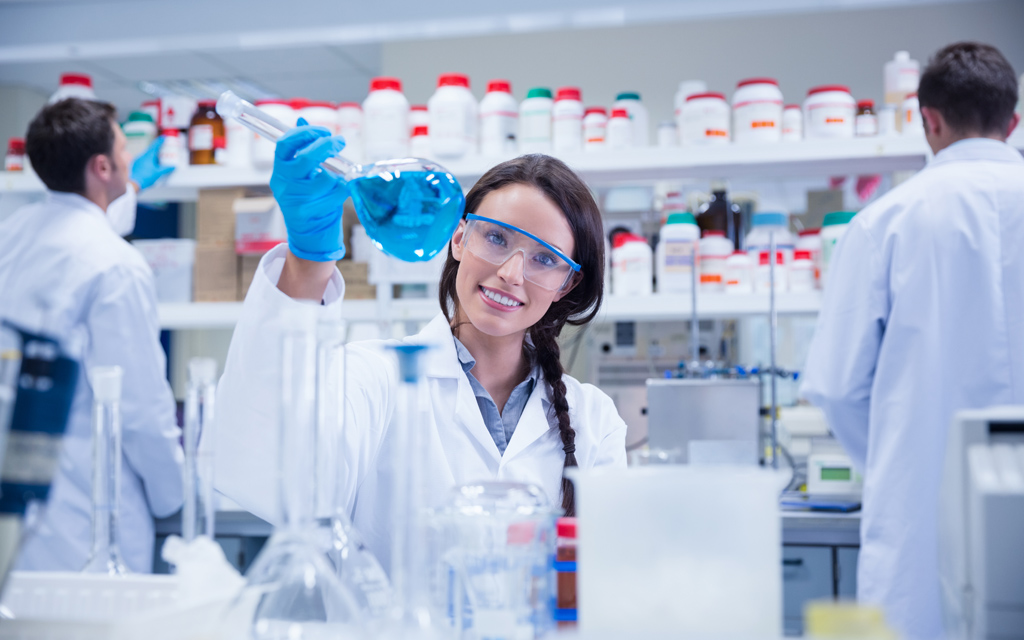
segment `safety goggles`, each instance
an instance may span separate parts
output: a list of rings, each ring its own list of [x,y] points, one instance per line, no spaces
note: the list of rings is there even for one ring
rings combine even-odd
[[[559,291],[570,283],[574,274],[580,272],[581,266],[549,243],[515,226],[474,214],[466,214],[467,223],[463,240],[465,249],[481,259],[494,265],[503,265],[517,252],[522,253],[524,279],[548,291]]]

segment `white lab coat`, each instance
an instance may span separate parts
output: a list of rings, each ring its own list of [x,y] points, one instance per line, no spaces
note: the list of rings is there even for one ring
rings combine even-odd
[[[802,394],[825,411],[830,428],[865,474],[857,596],[863,601],[883,605],[890,623],[909,638],[937,638],[943,635],[938,568],[938,505],[947,431],[954,413],[962,409],[1024,403],[1024,160],[1014,148],[994,140],[973,139],[959,142],[941,151],[923,171],[856,215],[835,252],[823,305],[805,371]]]
[[[113,231],[103,210],[80,195],[50,192],[44,201],[22,208],[0,224],[0,316],[28,329],[45,332],[81,349],[81,373],[73,401],[58,472],[53,483],[45,515],[35,535],[27,540],[16,563],[19,569],[76,571],[83,567],[91,550],[92,396],[86,372],[96,365],[120,365],[124,371],[122,399],[123,455],[120,524],[120,543],[125,563],[132,572],[150,572],[152,567],[154,536],[153,516],[163,517],[174,513],[182,504],[181,451],[174,398],[166,378],[165,356],[159,341],[159,326],[152,271],[138,252]],[[126,195],[134,207],[134,193]]]
[[[278,462],[276,433],[280,400],[280,331],[283,311],[298,304],[275,287],[283,267],[286,246],[281,245],[264,257],[246,297],[242,314],[233,336],[224,373],[217,392],[216,488],[245,508],[273,523],[280,521],[279,489],[275,472]],[[555,505],[559,505],[564,454],[557,427],[552,427],[547,416],[550,406],[546,384],[539,385],[529,399],[504,455],[500,454],[485,425],[471,386],[459,362],[450,327],[440,313],[419,333],[404,340],[408,343],[432,345],[423,369],[431,401],[426,429],[428,466],[425,472],[426,493],[434,505],[447,501],[454,486],[481,480],[528,482],[540,486]],[[338,473],[343,475],[341,499],[372,552],[389,568],[391,519],[390,508],[395,444],[389,427],[395,419],[398,375],[393,358],[384,352],[385,341],[366,341],[348,345],[344,441]],[[582,469],[605,465],[626,466],[625,425],[611,399],[597,388],[564,375],[571,420],[576,432],[576,459]],[[323,298],[328,307],[342,304],[345,283],[336,271]]]

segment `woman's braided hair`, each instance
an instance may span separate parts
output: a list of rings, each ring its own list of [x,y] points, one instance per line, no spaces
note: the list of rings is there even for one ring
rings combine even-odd
[[[575,431],[571,426],[558,338],[565,324],[585,325],[595,317],[603,300],[604,256],[603,227],[598,206],[587,186],[571,169],[558,159],[540,154],[523,155],[495,166],[478,181],[466,196],[466,213],[474,213],[489,193],[516,184],[530,185],[538,189],[564,213],[573,234],[575,246],[573,259],[582,265],[572,283],[573,287],[564,297],[553,303],[544,316],[529,331],[536,359],[551,390],[550,395],[565,455],[564,467],[577,467],[575,452]],[[459,265],[450,248],[438,286],[441,307],[450,324],[458,314],[456,279]],[[567,516],[575,515],[573,485],[563,477],[562,484],[562,506]]]

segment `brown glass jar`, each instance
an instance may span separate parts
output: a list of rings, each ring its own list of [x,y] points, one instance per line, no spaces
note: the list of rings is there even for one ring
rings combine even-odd
[[[226,149],[225,125],[222,119],[216,111],[216,101],[212,100],[199,101],[198,108],[190,123],[188,141],[190,156],[190,165],[212,165],[221,163]]]
[[[877,116],[874,110],[874,102],[871,100],[862,100],[857,103],[857,112],[855,120],[855,135],[858,137],[868,137],[878,135],[878,121]]]

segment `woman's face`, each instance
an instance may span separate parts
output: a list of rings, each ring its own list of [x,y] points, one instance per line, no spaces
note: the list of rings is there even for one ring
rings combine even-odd
[[[452,247],[453,257],[460,262],[456,278],[456,289],[462,321],[468,320],[478,330],[485,334],[498,337],[525,332],[545,315],[552,303],[560,299],[570,290],[549,291],[523,278],[523,253],[515,252],[503,265],[495,265],[478,257],[464,247],[465,221],[462,221],[454,234]],[[574,257],[574,241],[571,229],[562,211],[538,189],[530,185],[514,184],[489,193],[473,213],[518,227],[546,241],[570,257]],[[514,303],[510,306],[491,299],[499,295]]]

